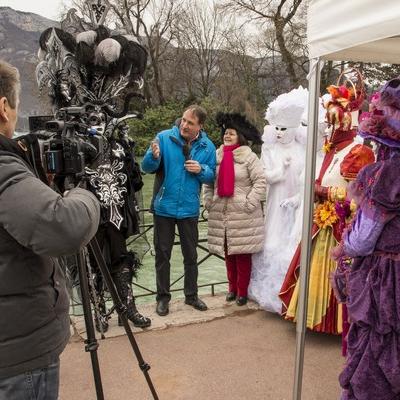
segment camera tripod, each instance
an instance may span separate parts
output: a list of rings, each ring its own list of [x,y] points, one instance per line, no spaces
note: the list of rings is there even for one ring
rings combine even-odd
[[[95,333],[91,309],[88,279],[88,271],[83,249],[76,256],[79,278],[81,289],[82,304],[84,315],[87,337],[86,342],[85,351],[90,353],[96,391],[97,396],[97,400],[104,400],[104,396],[100,370],[97,352],[99,345]],[[114,284],[98,243],[95,236],[88,245],[93,254],[99,269],[104,279],[113,301],[118,314],[122,322],[127,335],[138,362],[139,366],[145,377],[154,400],[159,399],[149,374],[150,365],[145,362],[143,358],[128,321],[126,314],[127,310],[126,306],[122,302],[120,296]]]

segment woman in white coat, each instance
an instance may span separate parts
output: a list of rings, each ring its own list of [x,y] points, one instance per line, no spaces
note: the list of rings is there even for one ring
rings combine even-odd
[[[216,118],[221,130],[223,144],[217,151],[217,167],[215,184],[204,185],[204,204],[209,213],[208,220],[208,240],[209,252],[225,256],[229,287],[229,291],[226,297],[227,301],[235,301],[240,306],[247,303],[247,293],[251,272],[251,255],[262,250],[264,238],[264,225],[261,201],[265,193],[266,187],[265,177],[262,163],[248,145],[248,141],[259,144],[261,140],[258,130],[241,115],[235,113],[231,114],[219,113]]]

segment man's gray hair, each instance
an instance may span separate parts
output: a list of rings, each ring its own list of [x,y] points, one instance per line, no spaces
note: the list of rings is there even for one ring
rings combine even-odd
[[[190,111],[197,117],[199,124],[204,125],[205,121],[207,117],[207,113],[205,109],[202,107],[198,105],[195,104],[188,107],[187,107],[185,111]]]
[[[20,86],[20,76],[18,70],[10,64],[0,59],[0,97],[6,97],[9,104],[11,108],[15,109],[17,105],[17,100],[19,96]]]

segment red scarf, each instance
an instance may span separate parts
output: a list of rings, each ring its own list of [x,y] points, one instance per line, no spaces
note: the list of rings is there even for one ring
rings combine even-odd
[[[218,180],[217,192],[219,197],[231,197],[234,193],[234,184],[235,178],[233,150],[241,146],[238,144],[234,144],[236,145],[223,146],[223,157],[221,162],[219,171]]]

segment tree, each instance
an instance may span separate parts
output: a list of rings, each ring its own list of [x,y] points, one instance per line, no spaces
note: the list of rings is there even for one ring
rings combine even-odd
[[[173,28],[175,20],[180,13],[181,9],[181,2],[177,0],[117,0],[110,5],[117,18],[120,25],[126,29],[127,33],[135,36],[147,47],[149,54],[149,66],[145,81],[146,85],[145,90],[148,104],[152,104],[152,97],[149,86],[153,85],[158,98],[158,104],[165,104],[165,97],[163,85],[162,66],[166,61],[167,54],[175,35]]]
[[[223,49],[226,42],[226,37],[232,29],[232,26],[229,19],[219,12],[215,6],[211,5],[205,0],[186,0],[184,8],[176,25],[177,39],[177,58],[179,61],[182,74],[187,86],[189,96],[195,97],[199,96],[202,98],[209,96],[220,72],[219,63],[219,51]]]
[[[262,79],[259,78],[263,76],[270,62],[268,55],[268,50],[259,46],[259,42],[253,36],[244,34],[243,30],[239,28],[226,36],[226,45],[225,50],[221,52],[219,62],[220,74],[216,81],[214,90],[216,95],[227,109],[243,112],[255,119],[255,114],[265,109],[266,99],[265,92],[266,88],[262,86]]]
[[[326,61],[322,70],[321,79],[321,92],[323,93],[326,87],[332,84],[336,84],[338,78],[342,72],[354,68],[358,70],[363,78],[364,83],[367,94],[369,95],[380,88],[385,82],[400,75],[400,65],[394,64],[372,63],[341,61],[340,62]]]
[[[287,74],[290,79],[292,85],[296,86],[304,81],[304,73],[305,29],[305,23],[299,18],[295,18],[298,11],[303,17],[304,9],[301,8],[302,0],[221,0],[220,5],[221,9],[248,16],[248,22],[255,22],[260,24],[274,33],[271,50],[279,52]]]
[[[371,93],[377,90],[387,81],[394,78],[398,77],[400,74],[400,65],[396,64],[372,63],[352,63],[348,62],[349,67],[353,67],[358,69],[364,77],[366,86],[369,93]]]

